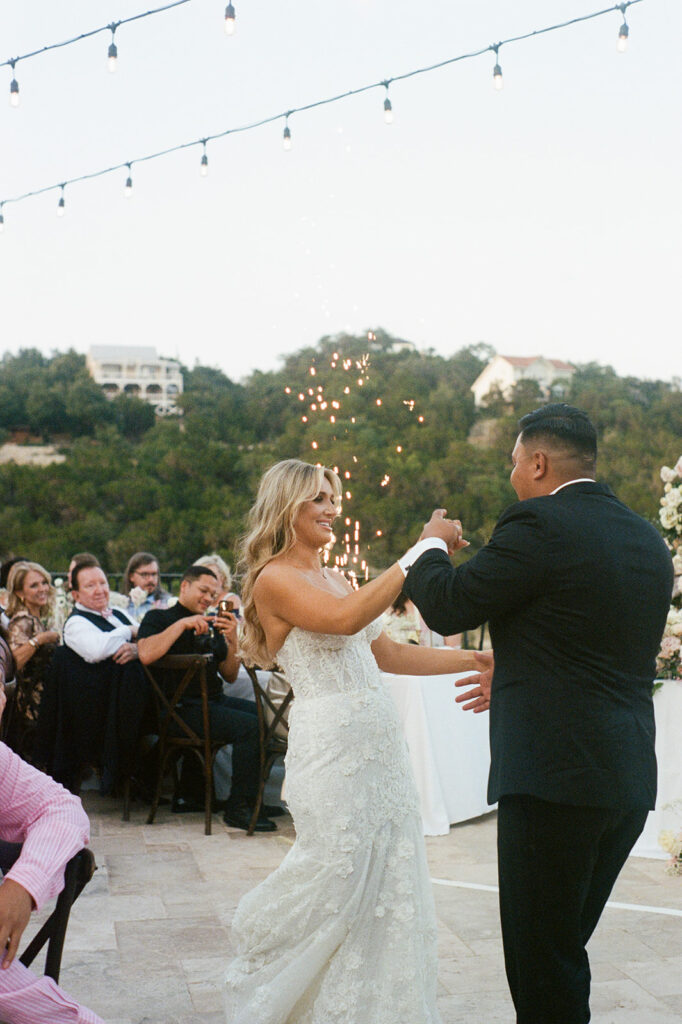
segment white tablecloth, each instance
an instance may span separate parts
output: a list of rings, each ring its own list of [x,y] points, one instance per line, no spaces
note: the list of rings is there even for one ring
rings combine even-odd
[[[650,812],[644,830],[632,852],[633,856],[660,858],[669,857],[658,844],[658,836],[662,830],[671,830],[677,833],[682,829],[682,682],[667,679],[654,696],[654,704],[656,723],[656,751],[658,763],[658,796],[655,810]]]
[[[465,712],[455,701],[456,691],[454,681],[469,674],[465,673],[434,676],[411,676],[382,673],[383,678],[396,703],[404,728],[420,800],[425,835],[446,835],[451,824],[477,817],[491,810],[486,798],[489,764],[488,713]]]

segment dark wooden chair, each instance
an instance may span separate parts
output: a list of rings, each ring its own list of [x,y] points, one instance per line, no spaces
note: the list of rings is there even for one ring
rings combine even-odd
[[[53,911],[30,942],[19,958],[24,966],[29,967],[41,950],[47,945],[44,973],[58,983],[65,937],[71,910],[73,904],[92,877],[96,868],[94,857],[90,849],[84,847],[70,859],[65,868],[64,877],[64,887],[58,897]],[[18,857],[21,850],[21,844],[4,843],[0,845],[0,868],[5,874]]]
[[[177,768],[178,759],[182,756],[192,756],[198,759],[202,767],[205,785],[205,835],[211,835],[212,817],[213,764],[216,753],[226,742],[211,739],[206,669],[212,658],[211,654],[191,654],[187,655],[167,655],[150,665],[142,666],[150,682],[158,720],[158,774],[154,797],[147,820],[148,825],[153,823],[159,803],[163,781],[170,764],[173,770],[174,798],[178,795],[179,778]],[[201,736],[183,720],[179,706],[189,685],[198,680],[200,687],[202,710],[203,736]]]
[[[255,669],[245,666],[253,687],[258,720],[259,732],[260,767],[258,791],[251,821],[247,834],[252,836],[261,808],[265,785],[275,761],[286,754],[288,745],[288,723],[286,714],[294,695],[291,688],[280,703],[274,703],[264,687],[260,683]]]

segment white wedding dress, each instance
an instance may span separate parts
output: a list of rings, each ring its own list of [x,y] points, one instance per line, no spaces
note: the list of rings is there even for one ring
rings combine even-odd
[[[233,933],[237,955],[225,975],[227,1024],[441,1024],[436,1007],[436,924],[417,797],[402,728],[393,700],[384,687],[370,645],[382,629],[375,623],[352,636],[320,635],[293,627],[276,658],[294,687],[286,770],[287,801],[295,822],[297,839],[278,869],[242,899],[234,916]]]

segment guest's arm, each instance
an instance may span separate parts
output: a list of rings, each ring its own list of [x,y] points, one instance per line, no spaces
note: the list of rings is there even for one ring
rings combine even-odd
[[[239,672],[240,664],[237,621],[234,615],[228,613],[223,615],[217,615],[214,621],[214,626],[222,635],[227,645],[227,656],[218,664],[218,669],[222,677],[229,683],[234,682]]]
[[[40,908],[63,889],[64,868],[69,859],[89,841],[89,822],[79,800],[47,776],[25,763],[4,744],[0,743],[0,838],[6,841],[24,843],[20,855],[0,886],[0,942],[10,938],[9,952],[2,965],[9,966],[33,906]]]
[[[88,663],[97,663],[113,656],[122,645],[130,643],[132,636],[132,626],[120,623],[110,632],[103,631],[81,615],[72,615],[67,621],[64,628],[64,643]]]
[[[16,615],[11,621],[8,632],[10,646],[17,672],[21,670],[35,654],[38,647],[51,643],[58,643],[60,638],[58,632],[53,630],[42,631],[36,629],[35,624],[36,620],[26,613]]]
[[[208,620],[201,613],[179,619],[160,632],[142,636],[138,635],[137,647],[140,661],[144,664],[151,664],[163,657],[180,637],[185,630],[193,630],[197,635],[207,633],[209,628]],[[154,612],[149,612],[143,621],[140,632],[144,633],[150,626],[149,616]]]

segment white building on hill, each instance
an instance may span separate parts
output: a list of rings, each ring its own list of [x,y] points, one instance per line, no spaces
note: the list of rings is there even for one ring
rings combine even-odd
[[[157,415],[165,415],[179,412],[175,399],[183,390],[183,380],[178,361],[158,357],[155,348],[144,346],[117,346],[97,345],[91,347],[86,357],[86,365],[92,377],[101,386],[108,399],[121,394],[139,398],[154,406]]]
[[[471,387],[475,397],[476,406],[485,405],[485,397],[493,390],[499,389],[505,398],[510,397],[512,388],[522,380],[533,380],[537,382],[544,395],[548,397],[551,386],[558,380],[570,381],[575,369],[570,363],[555,359],[548,359],[542,356],[524,357],[496,355],[486,366]]]

